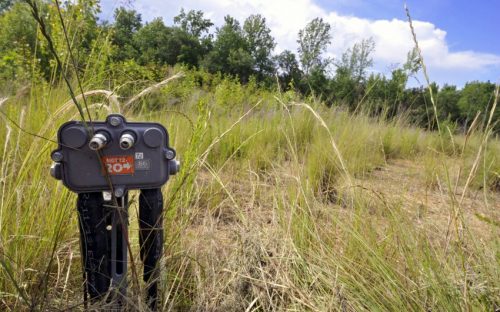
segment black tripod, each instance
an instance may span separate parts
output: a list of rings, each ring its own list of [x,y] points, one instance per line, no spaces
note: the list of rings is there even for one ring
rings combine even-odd
[[[80,237],[84,280],[84,301],[97,302],[104,300],[111,305],[120,309],[126,306],[125,298],[126,294],[128,215],[128,192],[117,198],[118,206],[111,201],[105,200],[102,192],[78,193],[77,207],[79,216]],[[158,292],[159,272],[158,262],[163,252],[163,221],[162,217],[163,207],[163,198],[161,188],[142,189],[139,198],[140,256],[144,266],[143,279],[147,286],[147,299],[148,305],[152,311],[157,311],[159,300]]]

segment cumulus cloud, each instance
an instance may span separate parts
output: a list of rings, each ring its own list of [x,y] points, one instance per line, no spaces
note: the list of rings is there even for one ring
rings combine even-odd
[[[375,61],[385,63],[400,63],[405,61],[407,52],[411,50],[414,45],[409,27],[406,21],[396,19],[388,20],[371,20],[352,17],[341,16],[333,12],[328,14],[327,20],[335,26],[337,36],[332,49],[338,53],[355,42],[367,37],[371,37],[375,40],[377,49],[374,54]],[[414,26],[416,34],[426,62],[430,66],[437,68],[450,69],[463,69],[467,70],[480,69],[487,66],[500,65],[500,56],[492,54],[473,52],[475,51],[463,51],[451,52],[446,41],[446,32],[438,28],[430,22],[414,21]]]
[[[413,45],[411,34],[407,21],[399,19],[385,20],[373,20],[352,16],[342,15],[334,11],[328,11],[319,6],[312,0],[206,0],[202,2],[191,0],[137,0],[133,5],[148,20],[161,15],[167,23],[171,23],[174,16],[179,12],[180,8],[201,10],[218,25],[222,24],[224,15],[228,14],[242,21],[251,14],[260,14],[265,17],[277,42],[277,52],[287,49],[296,52],[298,31],[303,28],[310,20],[316,17],[321,17],[332,25],[333,35],[332,45],[328,49],[328,56],[339,57],[345,50],[363,39],[372,37],[377,45],[373,55],[375,66],[377,71],[385,72],[395,64],[400,64],[406,61],[407,52],[412,49]],[[446,40],[446,31],[438,28],[434,24],[423,21],[414,21],[415,30],[427,65],[436,70],[458,71],[462,73],[485,70],[492,67],[500,68],[500,56],[492,54],[469,51],[451,51]]]

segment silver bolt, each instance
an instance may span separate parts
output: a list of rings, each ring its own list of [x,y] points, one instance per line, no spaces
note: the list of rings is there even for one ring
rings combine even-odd
[[[169,164],[169,173],[170,175],[174,175],[178,173],[180,170],[180,161],[176,160],[172,160]]]
[[[109,121],[112,126],[116,126],[115,127],[120,125],[121,123],[121,118],[114,116],[110,118],[110,121]]]
[[[114,192],[116,198],[117,197],[122,197],[124,194],[124,189],[122,188],[116,188]]]
[[[165,156],[167,160],[171,160],[174,159],[175,155],[175,154],[172,150],[168,150],[165,152]]]
[[[103,191],[103,197],[104,201],[108,201],[108,202],[112,200],[112,196],[111,192],[105,191]]]
[[[63,154],[60,152],[55,152],[53,153],[52,153],[51,157],[53,161],[58,162],[62,161],[63,159]]]
[[[61,180],[62,178],[62,174],[60,166],[61,166],[60,164],[56,162],[57,163],[53,163],[50,169],[50,173],[52,177],[58,180]]]

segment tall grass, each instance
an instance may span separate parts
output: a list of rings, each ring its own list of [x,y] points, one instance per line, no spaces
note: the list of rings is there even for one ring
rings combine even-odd
[[[500,232],[499,228],[500,142],[492,136],[491,127],[479,129],[473,124],[466,135],[454,135],[442,128],[437,132],[428,132],[411,126],[403,115],[393,120],[370,117],[361,107],[354,116],[340,107],[329,108],[313,100],[305,101],[292,92],[280,93],[260,88],[253,80],[242,86],[236,79],[187,70],[162,81],[115,81],[113,91],[105,91],[107,73],[103,61],[109,48],[108,37],[97,39],[102,48],[95,47],[86,73],[76,85],[84,91],[91,119],[102,119],[110,112],[121,112],[130,120],[153,120],[165,124],[182,163],[182,171],[165,186],[165,249],[162,260],[162,310],[167,311],[406,311],[447,311],[470,310],[492,311],[500,307]],[[0,102],[0,308],[7,311],[73,309],[82,310],[82,279],[75,196],[49,176],[50,157],[58,126],[80,114],[73,103],[83,98],[77,95],[71,100],[66,87],[58,87],[56,71],[51,85],[34,83],[23,92]],[[146,310],[142,294],[145,285],[135,276],[129,276],[133,281],[127,300],[130,310]],[[131,229],[130,244],[133,258],[138,260],[137,217],[137,194],[131,191],[130,202]],[[431,99],[435,113],[438,104]]]
[[[180,80],[165,88],[187,88],[177,102],[150,110],[140,108],[157,95],[149,94],[129,105],[123,113],[131,120],[157,120],[166,125],[183,164],[183,170],[165,186],[166,243],[162,266],[162,305],[164,310],[313,310],[493,310],[500,304],[499,239],[497,194],[499,142],[477,131],[465,137],[447,138],[409,126],[404,120],[387,121],[358,114],[354,116],[341,109],[328,109],[317,103],[284,102],[282,96],[255,89],[252,97],[245,96],[246,86],[233,87],[230,80],[218,86],[216,94]],[[55,143],[23,133],[12,121],[27,131],[53,140],[58,125],[77,114],[71,105],[60,108],[68,99],[64,88],[50,88],[51,98],[41,96],[47,91],[32,87],[31,96],[7,99],[0,108],[5,112],[0,129],[1,162],[0,227],[1,241],[0,298],[3,308],[12,310],[81,308],[81,270],[75,208],[75,196],[48,176],[50,152]],[[380,188],[364,183],[399,160],[415,164],[420,177],[414,181],[415,187],[425,189],[430,199],[418,212],[412,208],[422,200],[403,188],[394,195],[383,190],[403,181],[377,180]],[[99,96],[89,98],[92,115],[101,120],[109,111],[93,104],[109,100]],[[143,309],[139,290],[133,288],[129,293],[130,308]],[[136,195],[133,191],[131,199],[131,232],[136,231]],[[478,207],[457,206],[462,192]],[[233,109],[227,110],[225,104],[235,92],[241,92]],[[139,258],[137,237],[131,234],[131,244],[135,258]],[[455,228],[456,209],[460,209],[461,227]]]

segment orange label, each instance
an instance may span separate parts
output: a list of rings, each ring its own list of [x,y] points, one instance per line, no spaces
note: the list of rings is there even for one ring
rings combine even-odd
[[[134,159],[133,155],[128,155],[124,156],[104,156],[102,159],[103,163],[107,170],[110,175],[125,175],[134,174]]]

